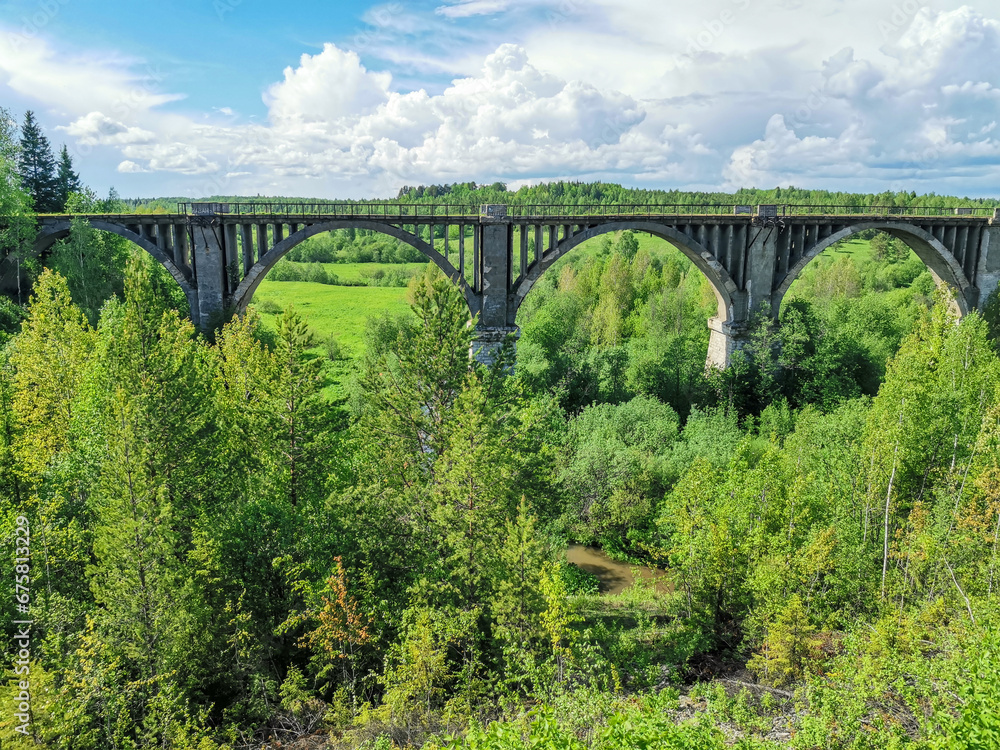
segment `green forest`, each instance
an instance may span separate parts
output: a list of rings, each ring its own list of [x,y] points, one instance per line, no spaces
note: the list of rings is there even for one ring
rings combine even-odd
[[[900,242],[876,231],[844,241],[813,261],[777,312],[758,315],[745,349],[725,371],[704,367],[715,297],[702,275],[677,249],[629,232],[605,235],[564,258],[538,282],[520,311],[521,338],[488,369],[469,356],[474,332],[463,295],[431,265],[405,274],[407,312],[375,314],[364,323],[364,345],[346,352],[295,307],[249,311],[210,332],[195,330],[174,281],[141,250],[76,218],[71,234],[42,259],[29,258],[36,211],[171,210],[171,200],[133,202],[99,197],[81,185],[68,154],[60,169],[43,135],[0,116],[0,257],[23,258],[29,288],[0,299],[0,520],[6,565],[0,581],[0,621],[10,646],[1,652],[0,748],[67,750],[450,749],[964,749],[1000,747],[1000,372],[997,300],[959,320],[924,265]],[[398,200],[570,203],[635,201],[640,192],[610,185],[555,183],[507,193],[504,185],[403,188]],[[414,263],[394,242],[340,233],[319,238],[299,264]],[[617,560],[665,571],[609,596],[594,576],[566,560],[570,543],[596,546]],[[781,189],[788,201],[825,205],[966,205],[958,197],[842,195]],[[746,191],[736,195],[668,194],[676,203],[762,202],[777,191]],[[15,639],[30,619],[30,688],[23,687]],[[29,722],[15,715],[30,690]],[[60,194],[58,174],[77,181]]]

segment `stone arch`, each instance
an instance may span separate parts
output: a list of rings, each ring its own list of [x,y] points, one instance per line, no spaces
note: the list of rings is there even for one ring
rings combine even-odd
[[[790,268],[772,295],[772,307],[776,316],[780,311],[781,305],[786,294],[792,284],[812,260],[835,243],[865,230],[874,229],[885,232],[905,243],[924,264],[938,285],[946,285],[955,291],[953,303],[956,313],[960,316],[966,315],[973,305],[970,300],[975,290],[958,261],[945,245],[932,235],[919,227],[908,223],[875,221],[854,224],[838,231],[807,249],[800,260]]]
[[[193,315],[197,308],[197,291],[188,275],[181,269],[153,242],[130,230],[123,225],[101,219],[90,219],[89,224],[92,229],[112,233],[130,241],[148,253],[167,270],[185,294]],[[33,257],[37,257],[46,251],[56,242],[69,236],[71,228],[71,221],[60,221],[53,224],[45,224],[36,237],[32,252]]]
[[[259,285],[276,263],[295,247],[307,239],[321,233],[338,229],[364,229],[378,232],[398,239],[421,252],[461,289],[468,305],[474,314],[478,308],[475,296],[465,279],[460,277],[457,269],[429,243],[413,234],[393,225],[367,220],[333,220],[310,225],[290,235],[276,244],[261,258],[253,266],[233,294],[233,302],[241,315],[253,297]]]
[[[607,233],[629,230],[648,233],[671,243],[697,267],[709,281],[717,300],[719,322],[726,322],[735,320],[740,313],[734,307],[738,293],[738,287],[718,260],[702,245],[692,238],[664,224],[649,222],[626,221],[601,224],[590,228],[558,243],[554,251],[532,264],[525,275],[515,284],[513,291],[514,299],[513,312],[514,316],[521,304],[539,278],[558,260],[584,242]]]

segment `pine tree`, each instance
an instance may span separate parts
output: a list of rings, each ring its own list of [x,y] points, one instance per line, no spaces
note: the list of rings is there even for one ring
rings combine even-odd
[[[57,185],[57,210],[65,210],[67,202],[71,193],[79,193],[82,189],[79,174],[74,171],[72,159],[65,144],[61,147],[56,181]]]
[[[41,213],[54,212],[61,208],[59,202],[55,159],[48,140],[43,133],[32,112],[27,110],[21,132],[19,163],[19,171],[24,189],[28,191],[34,200],[35,210]]]

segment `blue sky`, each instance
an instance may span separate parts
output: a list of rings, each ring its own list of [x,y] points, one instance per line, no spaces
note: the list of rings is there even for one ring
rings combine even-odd
[[[123,195],[279,194],[324,197],[384,197],[406,184],[503,180],[513,185],[556,179],[604,180],[660,188],[724,188],[788,185],[856,191],[913,190],[996,197],[1000,191],[1000,0],[965,5],[929,0],[703,0],[698,3],[645,0],[433,0],[429,2],[263,2],[259,0],[177,0],[167,3],[72,0],[0,0],[0,104],[19,116],[34,109],[54,145],[67,144],[85,181],[103,193],[113,184]]]

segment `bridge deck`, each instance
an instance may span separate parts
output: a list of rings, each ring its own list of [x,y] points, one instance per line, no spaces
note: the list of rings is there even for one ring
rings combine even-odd
[[[527,212],[511,213],[502,219],[486,218],[477,213],[417,214],[379,212],[295,213],[250,213],[190,214],[178,213],[144,214],[107,213],[97,214],[38,214],[38,219],[44,221],[70,221],[75,218],[85,218],[89,220],[136,224],[179,223],[189,220],[216,219],[224,223],[244,223],[295,224],[334,221],[364,221],[394,224],[421,225],[456,223],[495,223],[505,221],[516,224],[534,223],[575,225],[634,221],[639,219],[685,223],[751,223],[762,218],[783,221],[818,223],[849,220],[866,221],[930,221],[960,224],[986,224],[1000,220],[981,209],[977,214],[933,213],[890,213],[860,210],[855,213],[819,213],[791,212],[768,217],[747,214],[632,211],[597,213],[577,213]]]

